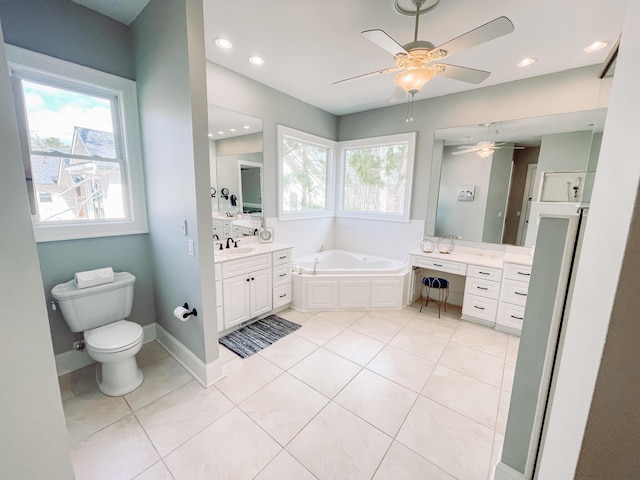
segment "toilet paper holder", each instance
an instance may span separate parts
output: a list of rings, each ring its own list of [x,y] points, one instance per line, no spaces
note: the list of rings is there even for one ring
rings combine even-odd
[[[197,316],[197,311],[195,307],[191,310],[189,312],[189,307],[188,303],[185,302],[183,306],[183,308],[187,310],[187,312],[183,313],[182,316],[185,319],[192,315],[195,316]]]

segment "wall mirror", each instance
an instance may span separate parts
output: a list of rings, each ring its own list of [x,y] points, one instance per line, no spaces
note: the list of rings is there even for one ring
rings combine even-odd
[[[262,120],[257,118],[215,106],[208,105],[208,114],[211,180],[211,195],[213,214],[240,213],[262,216],[263,206],[263,184],[262,180],[263,158]]]
[[[535,218],[542,210],[559,213],[575,209],[576,204],[588,205],[599,152],[606,108],[587,111],[477,125],[455,127],[436,130],[434,142],[434,173],[440,176],[435,225],[430,235],[479,242],[528,246],[534,245],[537,231],[536,223],[528,220]],[[479,143],[485,140],[499,147],[483,158],[477,150]]]

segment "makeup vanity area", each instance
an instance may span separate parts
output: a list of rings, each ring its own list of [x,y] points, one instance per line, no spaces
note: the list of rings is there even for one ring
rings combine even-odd
[[[521,331],[531,271],[532,257],[528,255],[462,247],[451,253],[444,254],[436,252],[427,253],[418,248],[409,253],[410,260],[415,278],[412,284],[420,289],[422,276],[439,276],[451,281],[452,275],[463,277],[465,285],[462,301],[462,319],[493,327],[499,330],[519,335]]]

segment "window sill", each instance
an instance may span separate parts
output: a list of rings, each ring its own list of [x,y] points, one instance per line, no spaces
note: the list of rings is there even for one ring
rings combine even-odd
[[[71,225],[35,225],[34,230],[35,242],[40,243],[58,241],[72,240],[115,236],[141,234],[148,233],[148,227],[146,223],[138,222],[113,222],[115,223]]]

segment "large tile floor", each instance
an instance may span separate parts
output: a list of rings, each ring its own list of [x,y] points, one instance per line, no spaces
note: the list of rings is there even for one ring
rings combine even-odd
[[[220,346],[226,377],[208,389],[201,387],[156,341],[145,345],[137,357],[146,379],[139,389],[119,399],[103,396],[96,388],[91,366],[62,377],[60,384],[77,480],[166,480],[227,479],[232,480],[377,479],[487,479],[501,449],[519,338],[456,319],[461,313],[453,308],[439,320],[431,307],[419,314],[417,304],[400,311],[302,313],[289,309],[279,315],[301,324],[302,328],[256,355],[244,360]]]

